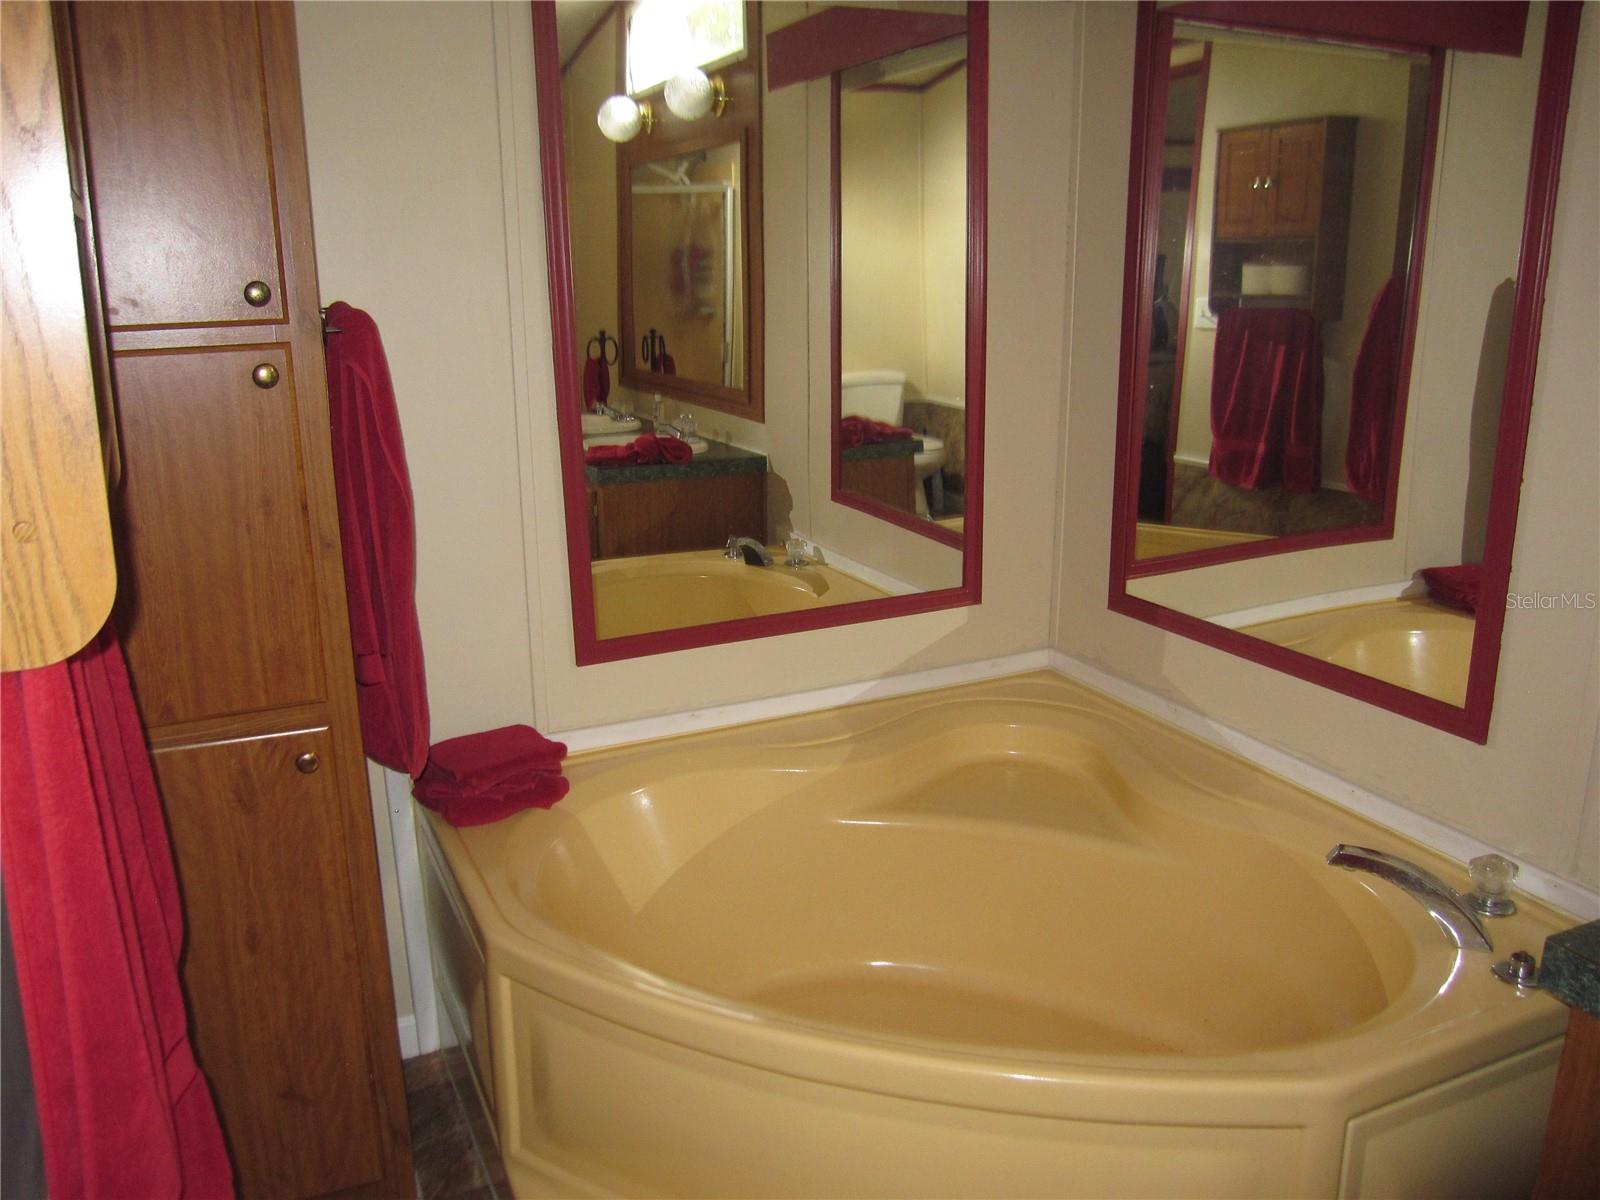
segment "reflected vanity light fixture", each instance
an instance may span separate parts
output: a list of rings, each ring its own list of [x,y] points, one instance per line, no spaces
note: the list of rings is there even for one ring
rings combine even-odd
[[[692,121],[708,116],[721,117],[730,101],[721,75],[709,76],[693,66],[680,72],[667,81],[664,88],[664,97],[667,108],[680,119]],[[636,101],[625,93],[610,96],[599,108],[596,123],[607,138],[618,143],[628,142],[641,133],[648,137],[654,125],[654,115],[648,101]]]
[[[648,137],[654,123],[652,110],[648,102],[638,102],[626,95],[618,94],[610,97],[602,103],[597,113],[597,124],[606,138],[620,144],[629,141],[642,132]]]
[[[699,68],[691,67],[680,72],[666,82],[664,90],[664,99],[669,110],[684,120],[697,120],[708,115],[720,117],[728,104],[728,95],[721,76],[709,76]]]

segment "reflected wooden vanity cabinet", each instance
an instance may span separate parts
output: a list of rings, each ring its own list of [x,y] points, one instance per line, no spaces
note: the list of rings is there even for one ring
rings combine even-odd
[[[591,545],[595,559],[689,551],[724,547],[730,537],[750,537],[765,542],[765,471],[633,481],[590,481]]]
[[[345,610],[292,7],[280,4],[69,4],[57,34],[71,45],[124,468],[112,502],[121,584],[115,609],[173,843],[187,928],[182,973],[198,1056],[212,1086],[242,1197],[402,1196],[414,1188],[395,1015]]]
[[[1252,302],[1311,308],[1321,320],[1342,318],[1357,122],[1357,118],[1330,116],[1283,123],[1218,130],[1211,294],[1214,309]],[[1304,292],[1252,295],[1243,276],[1246,263],[1264,263],[1304,269],[1308,285]]]

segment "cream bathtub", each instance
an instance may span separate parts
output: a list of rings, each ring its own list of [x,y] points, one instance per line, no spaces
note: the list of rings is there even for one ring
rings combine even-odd
[[[882,597],[885,593],[831,567],[818,565],[793,568],[782,565],[782,550],[774,551],[774,567],[752,567],[739,560],[727,560],[719,550],[702,551],[601,560],[592,565],[597,637],[604,638],[815,608]]]
[[[1344,840],[1399,852],[1461,886],[1463,870],[1241,762],[1055,676],[1044,673],[570,759],[571,795],[557,807],[471,830],[434,825],[424,854],[438,977],[489,1104],[517,1196],[1159,1196],[1512,1195],[1531,1181],[1566,1014],[1561,1004],[1492,979],[1489,955],[1459,951],[1418,904],[1390,884],[1325,866],[1327,849]],[[1540,949],[1557,916],[1527,900],[1518,916],[1491,923],[1497,954]]]
[[[1473,615],[1418,598],[1406,598],[1347,606],[1241,627],[1243,632],[1459,706],[1464,704],[1475,624]]]

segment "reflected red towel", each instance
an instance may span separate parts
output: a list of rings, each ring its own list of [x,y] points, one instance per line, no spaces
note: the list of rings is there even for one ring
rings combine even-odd
[[[841,418],[839,426],[840,446],[846,448],[857,447],[865,444],[905,440],[915,437],[914,431],[909,428],[894,425],[859,416],[846,416]]]
[[[624,445],[609,445],[592,447],[586,451],[585,460],[587,466],[629,466],[662,464],[677,465],[692,461],[693,451],[686,441],[670,436],[659,436],[647,433]]]
[[[1392,276],[1380,289],[1372,305],[1352,374],[1349,429],[1346,456],[1346,477],[1353,493],[1371,502],[1381,501],[1387,486],[1395,408],[1398,391],[1398,368],[1403,330],[1404,276]]]
[[[55,1197],[179,1196],[194,1200],[233,1195],[232,1173],[208,1084],[194,1058],[177,964],[184,937],[183,913],[165,821],[120,649],[110,626],[68,662],[0,676],[3,735],[0,776],[4,884],[49,1194]]]
[[[502,787],[475,791],[444,790],[419,782],[413,792],[420,803],[437,812],[454,827],[473,826],[497,821],[530,807],[549,808],[565,796],[570,788],[570,781],[557,774],[536,774],[523,781]]]
[[[427,759],[430,726],[424,661],[415,605],[415,536],[412,497],[399,418],[382,340],[371,316],[341,301],[329,306],[328,322],[340,330],[327,339],[327,364],[333,461],[357,694],[365,753],[377,762],[415,777]]]
[[[419,779],[420,784],[484,788],[494,786],[518,774],[540,770],[558,771],[567,751],[565,744],[547,739],[529,725],[511,725],[496,729],[445,740],[431,747],[427,768]]]
[[[1463,564],[1422,569],[1420,573],[1427,587],[1430,598],[1439,603],[1475,614],[1479,600],[1482,564]]]
[[[610,389],[609,367],[603,358],[590,358],[585,361],[583,376],[583,391],[586,409],[592,411],[608,400]]]
[[[1323,396],[1323,370],[1319,323],[1309,309],[1229,308],[1220,314],[1214,354],[1211,402],[1212,445],[1209,472],[1222,482],[1253,489],[1281,486],[1292,492],[1315,492],[1321,487],[1321,431]]]

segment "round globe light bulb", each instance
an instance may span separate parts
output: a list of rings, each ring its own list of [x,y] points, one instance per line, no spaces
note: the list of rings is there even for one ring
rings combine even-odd
[[[715,99],[715,90],[709,76],[697,68],[689,68],[672,77],[665,85],[664,96],[667,107],[676,115],[685,120],[697,120],[707,115],[711,110]]]
[[[617,143],[627,142],[636,136],[642,129],[648,130],[648,108],[640,105],[628,96],[619,94],[611,97],[602,103],[597,113],[597,123],[604,136]]]

